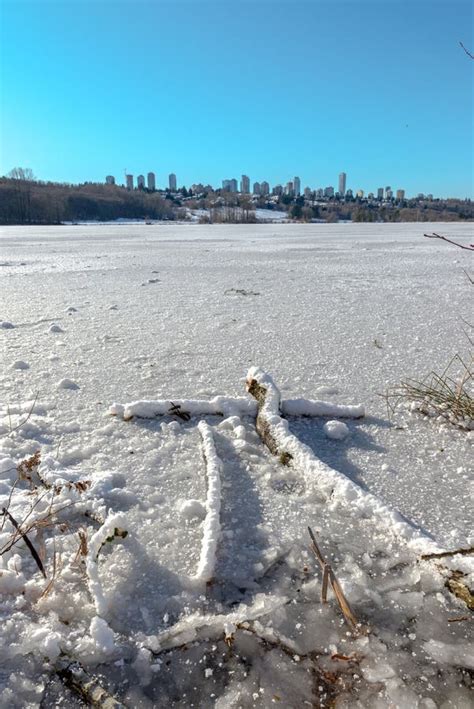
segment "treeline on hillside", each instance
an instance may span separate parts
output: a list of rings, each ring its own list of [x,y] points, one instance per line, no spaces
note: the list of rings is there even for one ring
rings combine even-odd
[[[330,223],[345,220],[357,222],[413,222],[462,221],[474,219],[474,204],[455,200],[442,201],[419,204],[415,206],[402,205],[382,205],[352,202],[346,203],[332,201],[325,204],[307,205],[303,206],[296,204],[291,205],[289,209],[289,217],[300,221],[322,220]]]
[[[175,219],[183,216],[182,210],[172,202],[155,193],[138,190],[129,191],[120,186],[90,183],[78,185],[39,182],[28,178],[28,172],[23,170],[17,178],[0,178],[0,224],[57,224],[64,221],[73,221],[93,220],[106,221],[121,218]]]

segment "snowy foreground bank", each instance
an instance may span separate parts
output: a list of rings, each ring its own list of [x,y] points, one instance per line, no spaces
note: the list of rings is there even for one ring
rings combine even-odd
[[[422,237],[422,231],[440,230],[462,242],[469,237],[470,225],[209,226],[8,228],[0,236],[2,366],[0,373],[0,586],[0,707],[102,706],[153,707],[417,707],[470,708],[469,680],[473,669],[469,590],[473,583],[474,564],[472,554],[443,555],[446,551],[471,548],[472,434],[401,409],[389,421],[382,393],[405,377],[419,377],[444,367],[468,343],[461,331],[469,317],[469,284],[462,269],[471,269],[471,254]],[[344,613],[330,584],[338,582],[352,614]],[[326,604],[321,597],[325,561],[331,566]],[[314,555],[307,527],[312,529],[324,563]]]

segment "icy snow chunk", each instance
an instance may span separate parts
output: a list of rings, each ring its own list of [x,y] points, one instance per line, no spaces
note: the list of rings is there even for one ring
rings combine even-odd
[[[115,648],[115,643],[114,634],[112,630],[104,619],[95,615],[90,624],[90,634],[99,649],[106,654],[112,653]]]
[[[64,378],[58,382],[57,387],[58,389],[77,390],[80,388],[75,382],[68,378]]]
[[[77,309],[75,307],[71,306],[69,306],[66,310],[66,312],[70,314],[73,313],[77,312]]]
[[[8,321],[0,321],[0,328],[5,329],[14,329],[15,326],[10,322]]]
[[[472,647],[468,644],[463,644],[458,642],[455,644],[450,644],[435,640],[430,640],[424,643],[424,649],[436,662],[474,669],[474,656],[472,652]]]
[[[346,424],[340,421],[332,420],[325,423],[323,427],[324,432],[329,439],[338,440],[342,440],[346,438],[350,433],[349,429]]]
[[[54,323],[52,323],[49,328],[48,331],[48,332],[53,333],[63,333],[64,331],[58,324]]]
[[[39,650],[40,654],[45,655],[50,660],[56,660],[60,654],[61,650],[59,644],[61,636],[58,632],[53,632],[46,628],[39,628],[31,633],[29,640],[36,649]]]
[[[196,518],[201,520],[205,518],[206,514],[206,509],[204,505],[198,500],[194,499],[190,499],[182,502],[179,506],[179,511],[182,517],[188,520],[194,519]]]
[[[24,590],[25,582],[25,578],[22,573],[18,574],[16,571],[8,569],[0,569],[0,594],[11,594],[16,595],[20,593]]]

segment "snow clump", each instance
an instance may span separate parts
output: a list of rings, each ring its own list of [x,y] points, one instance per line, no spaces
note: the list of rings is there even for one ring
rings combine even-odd
[[[346,438],[350,433],[348,426],[344,423],[340,421],[335,420],[331,420],[324,424],[323,428],[324,432],[329,439],[338,440],[342,440]]]

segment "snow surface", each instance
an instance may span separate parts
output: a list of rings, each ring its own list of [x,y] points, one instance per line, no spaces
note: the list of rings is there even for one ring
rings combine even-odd
[[[0,505],[31,529],[28,534],[45,565],[46,581],[22,540],[0,556],[0,707],[79,705],[50,671],[62,655],[77,659],[128,706],[260,707],[328,705],[336,688],[340,707],[470,707],[465,668],[473,667],[469,652],[472,635],[466,606],[443,587],[450,569],[461,570],[472,587],[472,557],[456,556],[434,562],[419,560],[420,548],[451,549],[472,545],[472,433],[466,433],[401,408],[390,422],[382,393],[405,377],[418,377],[443,369],[455,353],[468,350],[464,320],[469,321],[469,284],[462,269],[471,269],[472,254],[422,237],[423,231],[439,231],[459,240],[470,239],[472,225],[365,225],[148,226],[138,225],[4,228],[0,237],[1,319]],[[284,466],[264,448],[256,432],[253,400],[245,397],[244,382],[248,367],[257,363],[271,373],[285,401],[286,441],[294,441],[296,466]],[[307,525],[311,525],[356,614],[374,632],[352,638],[330,593],[328,606],[320,603],[321,576],[308,550]],[[149,402],[148,415],[168,414],[170,403],[209,405],[189,421],[168,415],[123,421],[124,410],[113,402]],[[213,440],[221,494],[211,494],[201,432]],[[17,482],[16,464],[41,450],[40,475]],[[366,417],[343,420],[351,434],[340,441],[326,438],[328,418],[362,414]],[[195,576],[203,555],[213,568],[205,589]],[[10,521],[0,518],[0,550],[7,547],[14,531]],[[204,545],[208,510],[218,511],[218,524]],[[351,408],[356,401],[355,409],[314,410],[315,403]],[[245,404],[221,411],[222,403],[238,398]],[[81,554],[79,531],[87,538],[87,555]],[[118,527],[129,534],[106,542]],[[228,297],[231,288],[251,294]],[[47,331],[54,322],[62,332]],[[336,686],[327,678],[341,675]]]

